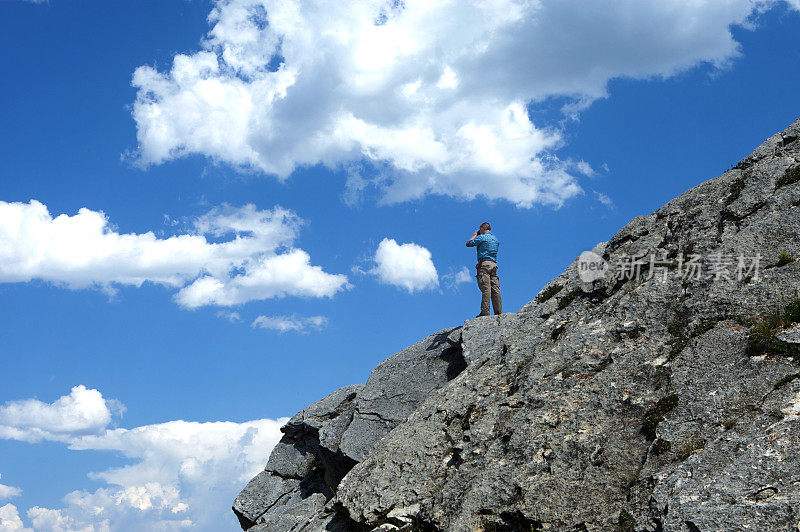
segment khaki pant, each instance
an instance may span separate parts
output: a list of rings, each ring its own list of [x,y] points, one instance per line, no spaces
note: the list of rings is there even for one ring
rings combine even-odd
[[[477,267],[477,282],[482,294],[481,307],[481,311],[480,315],[488,316],[490,313],[490,301],[496,315],[502,314],[502,307],[501,296],[499,288],[499,279],[497,273],[497,266],[496,262],[484,260]]]

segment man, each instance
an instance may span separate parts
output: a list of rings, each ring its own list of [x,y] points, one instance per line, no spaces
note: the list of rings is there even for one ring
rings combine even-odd
[[[490,234],[491,228],[489,223],[484,222],[466,243],[467,247],[477,247],[477,255],[478,263],[476,267],[477,273],[476,277],[478,285],[482,293],[481,312],[477,317],[490,315],[490,300],[496,316],[502,313],[501,295],[499,289],[499,279],[497,275],[497,253],[499,246],[499,241],[494,235]]]

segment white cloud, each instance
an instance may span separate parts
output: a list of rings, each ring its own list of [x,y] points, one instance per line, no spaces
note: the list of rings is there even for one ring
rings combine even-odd
[[[216,316],[226,320],[232,323],[236,323],[241,321],[241,315],[237,312],[233,312],[221,310],[216,313]]]
[[[70,394],[62,397],[50,404],[34,399],[8,402],[0,407],[0,438],[32,442],[38,442],[43,440],[60,441],[68,441],[78,435],[101,433],[111,421],[114,413],[122,413],[123,407],[117,401],[104,399],[98,391],[80,385],[73,388]]]
[[[438,287],[438,274],[432,261],[430,251],[423,247],[413,243],[399,244],[393,239],[384,238],[379,244],[374,257],[375,267],[369,272],[377,276],[381,282],[406,289],[411,293],[418,290]]]
[[[19,515],[17,507],[12,504],[7,504],[0,507],[0,532],[33,532],[32,529],[24,527],[24,524]]]
[[[276,0],[218,0],[209,18],[212,27],[197,53],[176,55],[167,71],[144,65],[135,70],[132,83],[138,90],[132,114],[137,124],[138,160],[143,164],[155,164],[196,152],[236,166],[286,178],[296,167],[322,163],[334,168],[363,160],[378,167],[377,177],[360,177],[347,188],[347,198],[373,184],[383,193],[383,201],[398,202],[431,194],[504,199],[526,208],[535,203],[559,204],[581,191],[572,172],[591,174],[552,154],[564,141],[559,130],[533,126],[526,107],[549,97],[566,97],[565,114],[576,114],[606,94],[608,81],[615,78],[649,79],[670,76],[703,63],[722,68],[741,53],[730,29],[734,24],[749,27],[757,11],[772,7],[778,0],[738,0],[690,2],[667,0],[600,2],[593,0],[499,0],[491,2],[362,0],[336,4],[319,0],[288,2]]]
[[[601,204],[610,209],[613,210],[616,208],[615,204],[611,198],[607,194],[595,191],[596,198]]]
[[[34,530],[38,531],[57,532],[106,532],[110,531],[110,524],[107,519],[99,520],[93,520],[87,523],[73,517],[67,513],[57,510],[39,507],[37,506],[28,510],[27,515],[31,520]],[[104,507],[98,507],[97,511],[103,511]]]
[[[458,271],[452,271],[441,276],[443,282],[450,290],[457,290],[460,284],[468,283],[473,281],[474,277],[466,267],[462,266]]]
[[[466,267],[462,267],[462,269],[457,272],[453,281],[458,284],[472,281],[472,276]]]
[[[310,257],[304,250],[294,249],[282,254],[264,257],[250,262],[244,273],[221,279],[213,276],[203,276],[184,288],[175,297],[180,305],[189,308],[195,308],[206,305],[232,306],[254,300],[283,297],[288,295],[314,297],[331,297],[340,290],[348,286],[346,276],[328,274],[319,266],[310,265]]]
[[[23,492],[19,488],[2,484],[0,484],[0,500],[9,499],[20,495]]]
[[[108,427],[111,413],[120,408],[96,391],[77,385],[71,393],[49,405],[30,399],[5,404],[3,414],[11,404],[13,415],[3,418],[4,428],[17,430],[0,432],[0,437],[29,441],[52,440],[66,443],[71,450],[119,452],[132,461],[128,465],[90,474],[91,478],[104,482],[104,486],[94,491],[77,490],[66,494],[63,508],[32,507],[25,513],[36,531],[173,530],[233,530],[237,523],[229,507],[236,494],[263,466],[270,452],[281,436],[279,429],[289,418],[255,420],[241,423],[174,421],[129,429]],[[0,532],[24,529],[16,507],[6,505],[0,509]],[[34,438],[18,437],[33,431]],[[21,418],[20,414],[31,414],[32,420]]]
[[[9,499],[20,495],[21,491],[19,488],[2,484],[0,484],[0,500]]]
[[[266,329],[275,330],[281,333],[292,331],[301,332],[306,332],[310,329],[320,330],[328,325],[328,318],[322,316],[298,317],[294,315],[288,316],[262,316],[257,317],[252,323],[252,327]]]
[[[39,279],[74,288],[97,286],[112,290],[115,285],[139,285],[149,282],[182,289],[176,296],[178,303],[189,308],[212,304],[227,306],[254,300],[291,295],[329,298],[348,285],[346,276],[330,274],[311,264],[309,255],[303,250],[290,247],[304,222],[293,213],[278,206],[271,210],[257,210],[253,204],[238,208],[227,206],[216,208],[194,220],[191,232],[160,239],[153,233],[116,233],[105,213],[82,208],[73,216],[63,214],[53,217],[42,203],[32,200],[28,204],[0,202],[0,251],[0,282],[22,282]]]

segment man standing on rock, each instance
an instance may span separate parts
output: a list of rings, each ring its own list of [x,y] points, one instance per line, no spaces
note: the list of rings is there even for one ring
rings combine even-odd
[[[499,246],[499,240],[490,233],[492,227],[485,221],[466,243],[467,247],[477,247],[477,258],[478,262],[476,266],[477,273],[476,277],[479,288],[482,293],[481,312],[477,317],[490,315],[490,301],[496,315],[502,314],[502,305],[499,287],[499,279],[497,275],[497,254]]]

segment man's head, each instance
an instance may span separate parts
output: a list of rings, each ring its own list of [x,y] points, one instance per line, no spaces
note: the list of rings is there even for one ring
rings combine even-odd
[[[485,222],[480,225],[479,230],[479,234],[484,234],[490,231],[491,231],[491,227],[489,223]]]

